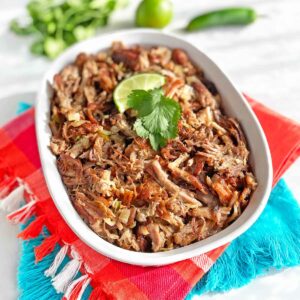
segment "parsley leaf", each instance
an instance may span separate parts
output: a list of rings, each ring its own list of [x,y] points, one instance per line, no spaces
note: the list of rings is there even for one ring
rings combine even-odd
[[[135,109],[138,113],[138,117],[134,125],[134,129],[138,135],[144,138],[148,138],[153,149],[157,150],[166,145],[168,139],[175,138],[178,132],[178,124],[181,114],[181,109],[179,104],[173,99],[165,97],[161,88],[157,88],[149,91],[141,90],[133,90],[128,97],[128,107]]]

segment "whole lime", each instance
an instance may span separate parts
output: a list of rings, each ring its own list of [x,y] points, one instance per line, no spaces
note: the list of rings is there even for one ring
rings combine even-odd
[[[173,15],[173,6],[171,0],[143,0],[139,5],[136,12],[136,16],[135,20],[137,26],[142,27],[162,28],[168,25],[172,19]]]

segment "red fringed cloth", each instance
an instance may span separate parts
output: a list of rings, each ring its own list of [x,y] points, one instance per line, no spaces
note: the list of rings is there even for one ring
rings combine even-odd
[[[136,299],[140,300],[145,299],[183,299],[193,287],[210,268],[226,248],[226,245],[194,258],[161,267],[142,267],[130,265],[113,260],[98,253],[85,244],[75,235],[62,218],[55,206],[50,196],[42,173],[36,141],[34,119],[34,109],[31,109],[8,124],[0,130],[0,199],[0,207],[9,212],[7,218],[14,223],[25,223],[32,215],[37,217],[18,236],[23,239],[29,239],[37,237],[45,224],[51,235],[43,240],[42,244],[35,248],[36,264],[53,250],[56,244],[60,244],[61,248],[50,268],[45,272],[45,276],[52,277],[52,282],[57,292],[64,293],[64,299],[79,299],[87,285],[91,283],[93,290],[89,299],[117,299],[121,300]],[[262,105],[248,98],[265,132],[271,150],[274,172],[273,185],[300,154],[300,125],[268,109]],[[65,255],[69,255],[71,259],[61,272],[56,273]],[[80,278],[72,280],[79,270],[83,274]],[[27,200],[24,205],[19,207],[23,199]]]

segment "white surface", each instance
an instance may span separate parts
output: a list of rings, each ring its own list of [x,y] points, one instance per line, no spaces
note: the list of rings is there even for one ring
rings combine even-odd
[[[200,45],[230,76],[240,89],[281,113],[300,122],[300,103],[299,99],[300,89],[300,29],[299,25],[300,5],[300,0],[252,0],[235,1],[199,0],[174,0],[175,6],[175,18],[173,24],[168,30],[178,33],[178,29],[184,24],[188,18],[204,10],[222,6],[237,5],[249,5],[255,8],[263,17],[251,26],[244,28],[233,28],[217,29],[191,34],[185,36],[188,40]],[[36,90],[42,74],[46,70],[48,62],[44,59],[31,56],[28,52],[29,41],[25,38],[16,37],[7,31],[7,23],[12,17],[22,14],[25,1],[17,0],[0,0],[0,98],[17,93]],[[239,299],[247,300],[256,299],[297,299],[300,292],[299,280],[300,276],[300,268],[295,268],[269,276],[257,279],[247,286],[222,295],[204,296],[200,299],[223,300],[228,299],[232,300]],[[3,275],[0,282],[0,299],[16,299],[15,283],[17,242],[10,230],[16,230],[4,224],[4,220],[0,216],[0,270]],[[111,28],[128,28],[132,26],[132,15],[134,5],[125,10],[117,13],[111,21]],[[286,174],[285,178],[298,199],[300,198],[299,171],[300,167],[300,160],[298,160]],[[5,104],[1,109],[0,118],[7,117]],[[133,5],[138,1],[133,0]]]
[[[271,156],[264,133],[256,117],[247,101],[214,62],[209,59],[203,52],[184,40],[171,35],[151,30],[139,29],[133,29],[103,35],[80,43],[70,48],[51,65],[45,76],[39,89],[36,105],[36,122],[39,151],[45,177],[51,195],[59,211],[73,231],[87,244],[97,251],[111,258],[130,264],[146,266],[155,266],[168,264],[200,255],[225,244],[231,241],[244,232],[254,223],[266,205],[271,189],[273,176]],[[53,78],[69,61],[74,61],[77,55],[82,52],[93,53],[109,48],[115,40],[126,41],[127,45],[133,45],[138,44],[148,46],[155,44],[173,48],[181,48],[185,50],[193,62],[201,67],[209,80],[213,81],[222,96],[222,105],[227,114],[239,119],[244,130],[249,143],[251,154],[250,158],[259,183],[258,187],[252,196],[249,204],[239,219],[224,230],[204,240],[192,244],[188,246],[164,252],[152,253],[135,252],[126,250],[109,243],[92,231],[80,217],[74,208],[64,186],[57,168],[56,158],[49,148],[51,133],[49,126],[50,104],[49,83],[53,84]]]

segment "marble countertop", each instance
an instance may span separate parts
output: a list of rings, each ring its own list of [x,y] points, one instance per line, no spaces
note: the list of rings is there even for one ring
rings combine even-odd
[[[263,1],[255,0],[232,1],[202,0],[174,0],[175,14],[173,23],[165,30],[182,36],[203,49],[231,78],[241,90],[275,110],[295,120],[300,121],[300,28],[299,24],[300,6],[300,0],[267,0]],[[26,0],[0,0],[0,101],[3,105],[0,114],[0,120],[1,124],[12,116],[18,99],[31,101],[39,85],[40,78],[50,64],[48,60],[33,56],[27,51],[31,38],[19,38],[8,31],[8,24],[11,18],[24,15]],[[299,280],[300,276],[300,267],[277,272],[273,272],[266,276],[256,279],[245,287],[228,293],[204,296],[200,299],[214,300],[237,299],[249,300],[256,299],[268,299],[277,300],[286,298],[295,299],[300,292]],[[232,5],[237,6],[241,5],[254,7],[258,12],[260,16],[257,22],[247,27],[214,29],[191,34],[183,33],[181,29],[190,17],[205,10]],[[17,228],[4,222],[4,217],[0,214],[0,266],[1,274],[5,274],[0,281],[0,299],[8,300],[17,298],[16,281],[17,260],[19,248],[18,242],[16,238]],[[132,15],[138,1],[131,0],[131,5],[124,10],[115,13],[108,27],[100,31],[99,34],[115,30],[133,27]],[[299,181],[300,159],[287,172],[284,177],[298,199],[300,199],[300,188]]]

